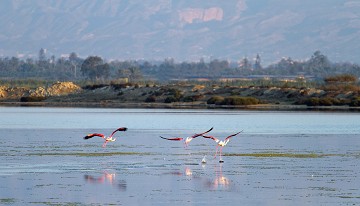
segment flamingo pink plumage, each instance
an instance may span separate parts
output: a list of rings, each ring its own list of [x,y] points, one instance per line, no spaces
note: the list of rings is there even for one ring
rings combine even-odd
[[[196,134],[193,135],[185,138],[179,137],[167,138],[160,136],[162,139],[174,141],[179,141],[184,140],[185,147],[187,147],[190,142],[194,139],[199,136],[203,136],[205,134],[209,132],[213,129],[213,127],[211,128],[207,131],[202,133]]]
[[[108,137],[107,137],[103,134],[99,133],[95,133],[89,134],[83,138],[86,140],[96,136],[103,138],[105,141],[103,145],[102,146],[102,147],[106,147],[106,145],[108,142],[112,142],[116,141],[116,138],[113,138],[113,135],[118,131],[126,131],[127,129],[126,127],[123,127],[119,128],[113,131],[111,135]]]
[[[218,152],[220,153],[220,161],[218,162],[223,162],[222,157],[221,159],[222,155],[222,151],[223,147],[227,145],[230,140],[230,138],[237,135],[243,131],[240,131],[240,132],[230,135],[223,140],[220,140],[212,136],[201,135],[205,138],[208,138],[214,140],[217,144],[216,148],[216,152],[214,157],[215,159]],[[219,150],[219,146],[221,147]]]

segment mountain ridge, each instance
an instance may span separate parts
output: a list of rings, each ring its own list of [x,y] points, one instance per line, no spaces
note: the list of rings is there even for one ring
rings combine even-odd
[[[262,57],[263,62],[268,64],[278,60],[285,55],[297,59],[303,59],[309,57],[315,50],[320,50],[332,60],[358,62],[358,56],[354,51],[360,49],[360,17],[357,11],[360,7],[360,3],[354,0],[335,0],[330,2],[325,0],[309,1],[254,0],[205,1],[190,2],[183,0],[176,1],[168,0],[142,1],[138,0],[52,0],[48,1],[34,0],[3,0],[1,4],[0,39],[0,56],[36,57],[40,48],[44,48],[48,51],[47,55],[59,56],[75,52],[81,56],[98,55],[110,59],[162,59],[170,57],[180,61],[195,61],[201,58],[208,59],[214,58],[238,60],[244,57],[253,58],[258,52]]]

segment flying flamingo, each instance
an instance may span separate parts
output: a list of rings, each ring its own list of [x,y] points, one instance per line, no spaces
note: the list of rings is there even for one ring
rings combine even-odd
[[[213,127],[211,128],[207,131],[199,134],[195,134],[192,136],[187,137],[185,138],[179,137],[167,138],[160,136],[162,139],[175,141],[179,141],[184,140],[184,144],[186,148],[190,142],[195,138],[199,136],[201,136],[209,132],[213,129]]]
[[[102,146],[102,147],[106,147],[106,145],[108,142],[112,142],[116,141],[116,138],[113,138],[113,135],[118,131],[126,131],[127,129],[126,127],[123,127],[119,128],[112,132],[112,134],[108,137],[107,138],[104,134],[96,133],[89,134],[83,138],[86,140],[89,139],[95,136],[101,137],[101,138],[105,139],[105,141],[103,145]]]
[[[243,131],[240,131],[240,132],[233,134],[225,138],[223,141],[216,138],[212,136],[201,135],[205,138],[208,138],[214,140],[217,144],[216,148],[216,152],[214,157],[215,159],[218,152],[220,153],[220,158],[219,162],[221,163],[225,161],[222,160],[222,151],[223,147],[227,145],[227,144],[230,140],[230,138],[237,135]],[[219,149],[218,147],[220,146],[221,148]]]

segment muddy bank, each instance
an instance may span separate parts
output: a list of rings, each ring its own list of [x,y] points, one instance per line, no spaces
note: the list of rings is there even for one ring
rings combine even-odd
[[[264,110],[305,110],[309,109],[324,110],[344,110],[355,111],[360,109],[356,106],[349,106],[350,102],[358,97],[358,93],[351,91],[326,91],[321,89],[307,88],[253,87],[218,86],[216,85],[208,86],[193,84],[144,85],[120,84],[122,85],[96,85],[81,87],[71,82],[58,82],[47,87],[39,87],[35,89],[20,88],[0,86],[0,104],[12,106],[50,106],[73,107],[98,107],[121,108],[178,108],[211,109],[241,109]],[[256,104],[239,103],[209,103],[209,99],[219,99],[223,100],[230,97],[253,98],[257,100]],[[330,101],[329,105],[306,105],[308,99],[320,101]],[[337,104],[332,104],[336,100]]]

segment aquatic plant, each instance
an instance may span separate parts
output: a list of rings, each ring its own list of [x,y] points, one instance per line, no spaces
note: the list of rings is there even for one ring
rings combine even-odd
[[[12,204],[16,202],[14,198],[0,198],[0,204]]]
[[[103,153],[95,152],[90,153],[82,152],[71,152],[69,153],[31,153],[28,155],[33,156],[89,156],[87,157],[96,156],[109,156],[126,155],[149,155],[149,153],[130,152],[101,152]]]
[[[256,157],[260,157],[258,158],[265,157],[263,158],[269,157],[274,158],[272,157],[277,157],[296,158],[319,158],[327,156],[334,156],[334,154],[324,154],[306,153],[301,153],[303,154],[297,153],[231,153],[229,154],[223,154],[223,156],[241,156]]]

